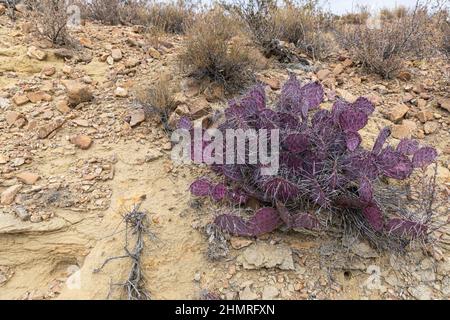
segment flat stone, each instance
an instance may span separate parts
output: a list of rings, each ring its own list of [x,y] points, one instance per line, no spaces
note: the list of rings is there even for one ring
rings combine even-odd
[[[21,115],[20,113],[13,111],[6,111],[5,114],[5,119],[8,125],[11,126],[18,120]]]
[[[69,106],[67,101],[63,99],[58,101],[57,100],[55,107],[56,105],[56,109],[63,114],[66,114],[70,112],[71,110],[71,108]]]
[[[134,127],[145,121],[146,117],[144,110],[140,109],[133,111],[131,114],[130,126],[133,127]]]
[[[317,78],[322,81],[326,79],[331,73],[331,71],[327,69],[323,69],[318,72],[317,73]]]
[[[35,92],[31,92],[27,94],[28,99],[33,103],[37,103],[42,101],[46,101],[48,102],[52,100],[52,96],[45,92],[41,91],[37,91]]]
[[[262,299],[265,300],[273,300],[277,297],[278,297],[280,292],[279,291],[276,287],[272,286],[265,286],[262,293]]]
[[[92,144],[92,140],[89,136],[80,134],[75,136],[70,139],[70,142],[77,146],[79,148],[83,150],[87,150]]]
[[[295,270],[294,265],[292,254],[292,250],[288,247],[284,245],[271,245],[261,242],[259,242],[245,249],[243,253],[237,258],[237,262],[242,265],[246,269],[277,268],[283,270]]]
[[[53,76],[56,72],[56,68],[53,66],[44,66],[41,72],[43,74],[46,76]]]
[[[122,60],[123,57],[122,52],[120,49],[115,49],[111,50],[111,56],[116,62]]]
[[[396,122],[402,119],[406,114],[409,110],[408,106],[407,106],[403,104],[399,104],[390,109],[387,115],[389,120],[393,122]]]
[[[415,122],[410,120],[403,120],[402,124],[396,125],[393,126],[392,131],[392,136],[397,139],[400,139],[411,138],[411,137],[417,128],[417,126]]]
[[[438,100],[438,103],[440,107],[448,111],[449,113],[450,111],[450,98],[444,98],[446,99],[442,99]]]
[[[15,95],[12,99],[13,102],[18,106],[24,105],[30,101],[27,95]]]
[[[38,138],[40,139],[44,139],[46,138],[52,133],[59,128],[64,124],[65,120],[61,118],[58,118],[56,119],[50,123],[46,124],[42,126],[38,129]]]
[[[431,134],[436,132],[439,128],[439,124],[440,123],[436,122],[429,121],[424,124],[424,130],[425,134]]]
[[[26,171],[18,174],[16,176],[19,180],[28,185],[32,185],[36,183],[39,179],[40,178],[39,175],[36,174],[31,172]]]
[[[161,53],[159,51],[152,47],[150,47],[147,52],[150,56],[151,57],[158,60],[159,59],[161,58]]]
[[[422,284],[415,287],[412,287],[408,288],[408,292],[415,298],[418,300],[430,300],[432,296],[432,289],[427,286],[423,284]]]
[[[416,116],[420,122],[425,123],[428,121],[433,120],[434,116],[433,117],[433,112],[432,112],[429,110],[422,110],[418,112],[417,112]]]
[[[32,46],[28,48],[27,55],[28,57],[42,61],[46,59],[47,55],[47,54],[45,51],[41,50],[34,46]]]
[[[19,219],[23,221],[27,221],[30,219],[31,215],[26,208],[20,205],[14,207],[14,210],[16,214],[19,218]]]
[[[22,187],[22,185],[15,185],[10,187],[1,193],[0,200],[0,204],[5,205],[9,205],[13,203],[17,194],[20,190]]]
[[[256,293],[252,292],[252,290],[248,286],[243,289],[243,290],[239,292],[239,296],[240,300],[249,300],[249,301],[253,300],[257,300],[259,297]]]

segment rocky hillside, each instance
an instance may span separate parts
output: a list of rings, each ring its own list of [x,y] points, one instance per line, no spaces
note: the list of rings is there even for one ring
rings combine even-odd
[[[213,110],[223,108],[227,100],[220,87],[197,82],[181,72],[177,58],[183,47],[183,36],[165,36],[155,47],[139,27],[110,26],[88,23],[71,32],[77,46],[59,48],[28,33],[33,22],[20,19],[15,23],[0,12],[0,298],[25,299],[91,299],[124,298],[123,292],[110,283],[121,283],[129,274],[130,260],[113,260],[98,272],[94,272],[107,258],[123,255],[124,233],[123,217],[137,202],[149,214],[152,237],[145,238],[146,246],[142,266],[148,291],[153,299],[195,299],[210,295],[226,299],[359,299],[376,298],[405,299],[450,298],[450,229],[444,228],[436,232],[437,242],[432,246],[413,248],[404,256],[377,251],[361,240],[322,235],[318,237],[278,232],[254,240],[233,238],[221,242],[229,251],[225,259],[213,261],[207,257],[212,245],[205,229],[217,208],[213,204],[196,202],[189,196],[188,187],[193,180],[208,171],[198,166],[174,166],[170,159],[171,142],[163,127],[155,117],[145,111],[137,98],[139,91],[161,79],[177,84],[174,98],[177,108],[170,118],[171,123],[186,113],[199,119],[209,118]],[[380,128],[391,124],[394,138],[415,137],[439,149],[438,176],[440,197],[448,200],[450,192],[450,124],[449,61],[439,58],[428,61],[410,61],[397,78],[389,81],[364,74],[345,52],[336,51],[325,61],[306,68],[299,64],[283,65],[267,60],[269,67],[258,74],[258,79],[267,84],[267,94],[271,100],[278,96],[281,84],[291,71],[303,80],[320,80],[326,88],[327,108],[338,95],[350,101],[365,95],[376,105],[376,112],[363,134],[371,144]]]

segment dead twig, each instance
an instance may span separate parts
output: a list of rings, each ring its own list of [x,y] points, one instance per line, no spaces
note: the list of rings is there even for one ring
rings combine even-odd
[[[123,248],[126,254],[121,256],[111,257],[105,260],[103,264],[98,268],[94,270],[94,273],[98,273],[110,262],[116,260],[129,258],[132,262],[131,269],[125,282],[121,283],[111,284],[111,286],[117,286],[123,288],[127,295],[128,300],[149,300],[150,296],[145,285],[145,278],[142,271],[141,260],[143,252],[145,248],[145,236],[153,237],[153,236],[148,227],[149,223],[147,213],[139,210],[141,203],[134,205],[132,210],[123,216],[123,222],[125,222],[125,244]],[[134,245],[130,251],[129,246],[129,238],[134,236]],[[111,290],[107,297],[110,298]]]

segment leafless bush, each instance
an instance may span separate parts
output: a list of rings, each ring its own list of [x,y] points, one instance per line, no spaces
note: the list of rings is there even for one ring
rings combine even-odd
[[[270,52],[276,56],[273,49],[273,45],[279,40],[286,41],[295,45],[299,49],[313,58],[320,58],[325,56],[329,51],[328,41],[324,35],[326,31],[325,24],[326,17],[319,8],[315,0],[293,1],[284,0],[284,6],[278,6],[278,2],[274,0],[243,0],[233,2],[230,4],[222,2],[222,6],[228,11],[237,16],[238,19],[243,22],[252,38],[262,47],[264,52]],[[288,58],[283,54],[277,59],[283,62]],[[278,48],[281,54],[287,48]]]
[[[361,62],[364,68],[371,72],[377,73],[385,78],[391,78],[402,68],[404,60],[413,58],[424,57],[430,53],[432,34],[431,20],[426,7],[421,7],[417,5],[414,9],[410,10],[406,16],[390,21],[381,22],[381,25],[376,26],[364,25],[346,25],[339,28],[339,39],[344,48],[348,49],[355,59]]]
[[[385,22],[394,21],[394,20],[403,18],[407,16],[408,14],[408,9],[403,6],[399,6],[392,9],[384,8],[380,11],[380,19]]]
[[[338,20],[339,23],[345,25],[361,25],[366,24],[370,16],[370,14],[367,8],[360,8],[359,12],[355,13],[348,13],[341,16]]]
[[[237,1],[233,1],[231,4],[223,0],[221,4],[227,11],[235,15],[244,23],[252,37],[259,45],[265,47],[273,41],[273,40],[278,38],[278,31],[273,22],[273,14],[277,7],[277,0],[239,0]]]
[[[294,44],[305,53],[314,59],[318,59],[326,57],[331,50],[330,42],[327,38],[327,23],[329,18],[322,12],[314,1],[306,1],[305,3],[296,5],[291,2],[286,2],[285,6],[276,9],[273,13],[273,22],[275,26],[276,33],[279,38]]]
[[[69,18],[67,11],[68,6],[66,0],[42,0],[40,1],[28,1],[27,4],[31,10],[31,14],[37,23],[39,33],[44,37],[53,42],[51,43],[62,45],[70,43],[70,37],[68,31],[67,25]]]
[[[188,27],[193,24],[195,13],[193,5],[183,0],[179,0],[175,2],[165,3],[156,3],[149,5],[148,12],[148,24],[168,33],[180,34],[185,32]]]
[[[137,95],[137,99],[139,104],[143,106],[146,113],[159,117],[164,126],[169,130],[168,121],[171,114],[174,110],[176,106],[174,98],[174,89],[171,85],[169,80],[162,77],[155,83],[148,87],[143,87],[138,90]]]
[[[192,76],[199,78],[208,78],[223,85],[226,90],[230,91],[239,90],[253,79],[253,72],[257,66],[255,61],[257,56],[257,52],[252,52],[252,48],[246,43],[242,35],[239,35],[235,21],[226,15],[220,10],[213,10],[201,16],[187,32],[186,47],[185,51],[180,56],[180,61],[183,70],[188,72]]]
[[[125,25],[130,24],[144,24],[148,18],[147,5],[147,1],[143,0],[92,0],[88,1],[85,1],[84,12],[87,18],[98,21],[104,24],[111,25],[116,25],[121,24]]]

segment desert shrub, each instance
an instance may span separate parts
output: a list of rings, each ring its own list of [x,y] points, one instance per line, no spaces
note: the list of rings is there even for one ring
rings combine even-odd
[[[192,4],[183,0],[178,0],[177,2],[161,3],[156,3],[149,5],[148,14],[148,24],[168,33],[180,34],[184,33],[193,22],[195,14],[194,7]]]
[[[125,25],[134,24],[145,24],[148,18],[147,1],[143,0],[91,0],[86,2],[82,11],[84,13],[85,17],[94,20],[99,21],[104,24],[111,25],[116,25],[121,24]]]
[[[438,13],[435,17],[438,25],[441,32],[440,33],[441,35],[439,40],[438,41],[440,48],[441,52],[442,52],[449,57],[450,57],[450,16],[448,11],[446,10],[442,10],[442,11]]]
[[[343,47],[349,50],[350,54],[357,60],[361,62],[364,68],[370,72],[374,72],[386,78],[392,78],[403,66],[404,60],[414,58],[423,57],[431,53],[431,41],[433,31],[431,25],[431,21],[426,9],[427,8],[417,7],[404,17],[390,21],[384,21],[380,26],[358,25],[348,25],[339,27],[338,38]]]
[[[176,106],[174,98],[174,89],[170,82],[167,78],[162,77],[153,84],[149,86],[145,86],[136,91],[136,95],[138,103],[143,107],[147,114],[159,117],[164,126],[169,130],[168,124],[168,120],[171,114],[175,110]]]
[[[279,34],[273,21],[273,14],[276,10],[277,6],[277,0],[239,0],[229,3],[222,0],[221,4],[227,11],[236,16],[245,25],[253,39],[255,41],[262,47],[267,47],[273,40],[278,38]]]
[[[383,22],[387,22],[406,17],[408,14],[408,9],[403,6],[399,6],[392,9],[385,8],[381,9],[379,14],[380,18]]]
[[[370,16],[370,13],[368,9],[363,7],[359,9],[359,12],[348,13],[341,16],[338,20],[340,24],[347,25],[359,25],[366,24],[366,23]]]
[[[67,11],[68,5],[66,0],[42,0],[40,1],[28,1],[27,4],[32,11],[31,12],[32,16],[36,19],[39,33],[44,37],[56,44],[66,44],[70,43],[70,37],[68,31],[67,25],[69,18]]]
[[[252,55],[252,50],[240,35],[234,21],[220,10],[213,10],[200,17],[188,31],[186,40],[185,51],[179,55],[182,69],[198,79],[208,78],[223,85],[226,90],[231,91],[240,89],[253,79],[253,72],[257,66],[255,62],[256,56]]]
[[[236,142],[232,149],[239,159],[246,159],[245,164],[213,164],[212,168],[222,182],[216,183],[204,177],[194,182],[190,188],[193,195],[201,197],[210,197],[215,201],[231,204],[236,212],[236,206],[244,206],[251,197],[264,208],[259,210],[248,220],[237,214],[224,214],[216,217],[214,223],[225,232],[240,236],[258,236],[281,227],[285,229],[299,229],[317,232],[335,224],[343,228],[353,227],[378,245],[395,244],[401,247],[415,239],[425,239],[432,231],[433,206],[428,204],[417,211],[409,210],[407,206],[399,207],[385,199],[386,187],[398,185],[387,182],[387,178],[402,181],[408,179],[416,169],[423,172],[437,157],[436,150],[409,139],[403,140],[395,148],[386,143],[390,135],[389,128],[382,129],[372,149],[362,147],[362,137],[358,132],[367,125],[369,116],[374,112],[374,105],[365,98],[359,98],[353,103],[337,99],[331,110],[319,109],[324,97],[324,90],[318,82],[303,85],[292,75],[283,88],[276,107],[271,109],[266,105],[265,89],[258,85],[239,101],[233,100],[225,111],[225,120],[217,126],[223,136],[225,146],[229,143],[226,130],[279,130],[279,171],[274,175],[262,175],[265,163],[249,164],[252,148],[247,144],[245,154],[239,153]],[[191,122],[184,118],[179,122],[179,129],[195,130]],[[425,198],[429,192],[434,199],[437,190],[424,186],[428,190],[421,197]],[[267,137],[269,145],[277,142],[268,131]],[[210,149],[208,137],[203,143],[203,150]],[[401,193],[391,191],[391,196],[400,199]],[[203,154],[202,161],[208,161],[208,154]],[[403,205],[411,202],[408,197]]]
[[[284,6],[278,6],[278,1],[272,0],[243,0],[239,1],[235,1],[230,4],[224,1],[221,2],[222,6],[229,12],[242,22],[253,40],[262,48],[266,57],[275,56],[282,62],[296,62],[295,53],[280,45],[279,39],[293,44],[299,49],[313,58],[320,58],[327,55],[330,48],[328,39],[324,35],[326,31],[326,24],[329,19],[319,8],[316,1],[303,1],[297,2],[285,0]]]
[[[294,44],[305,53],[314,59],[318,58],[322,58],[328,55],[331,49],[329,39],[326,38],[327,26],[328,17],[319,9],[315,2],[309,1],[302,5],[295,5],[291,2],[287,2],[285,6],[277,8],[272,14],[274,27],[276,31],[274,34],[280,39]]]

